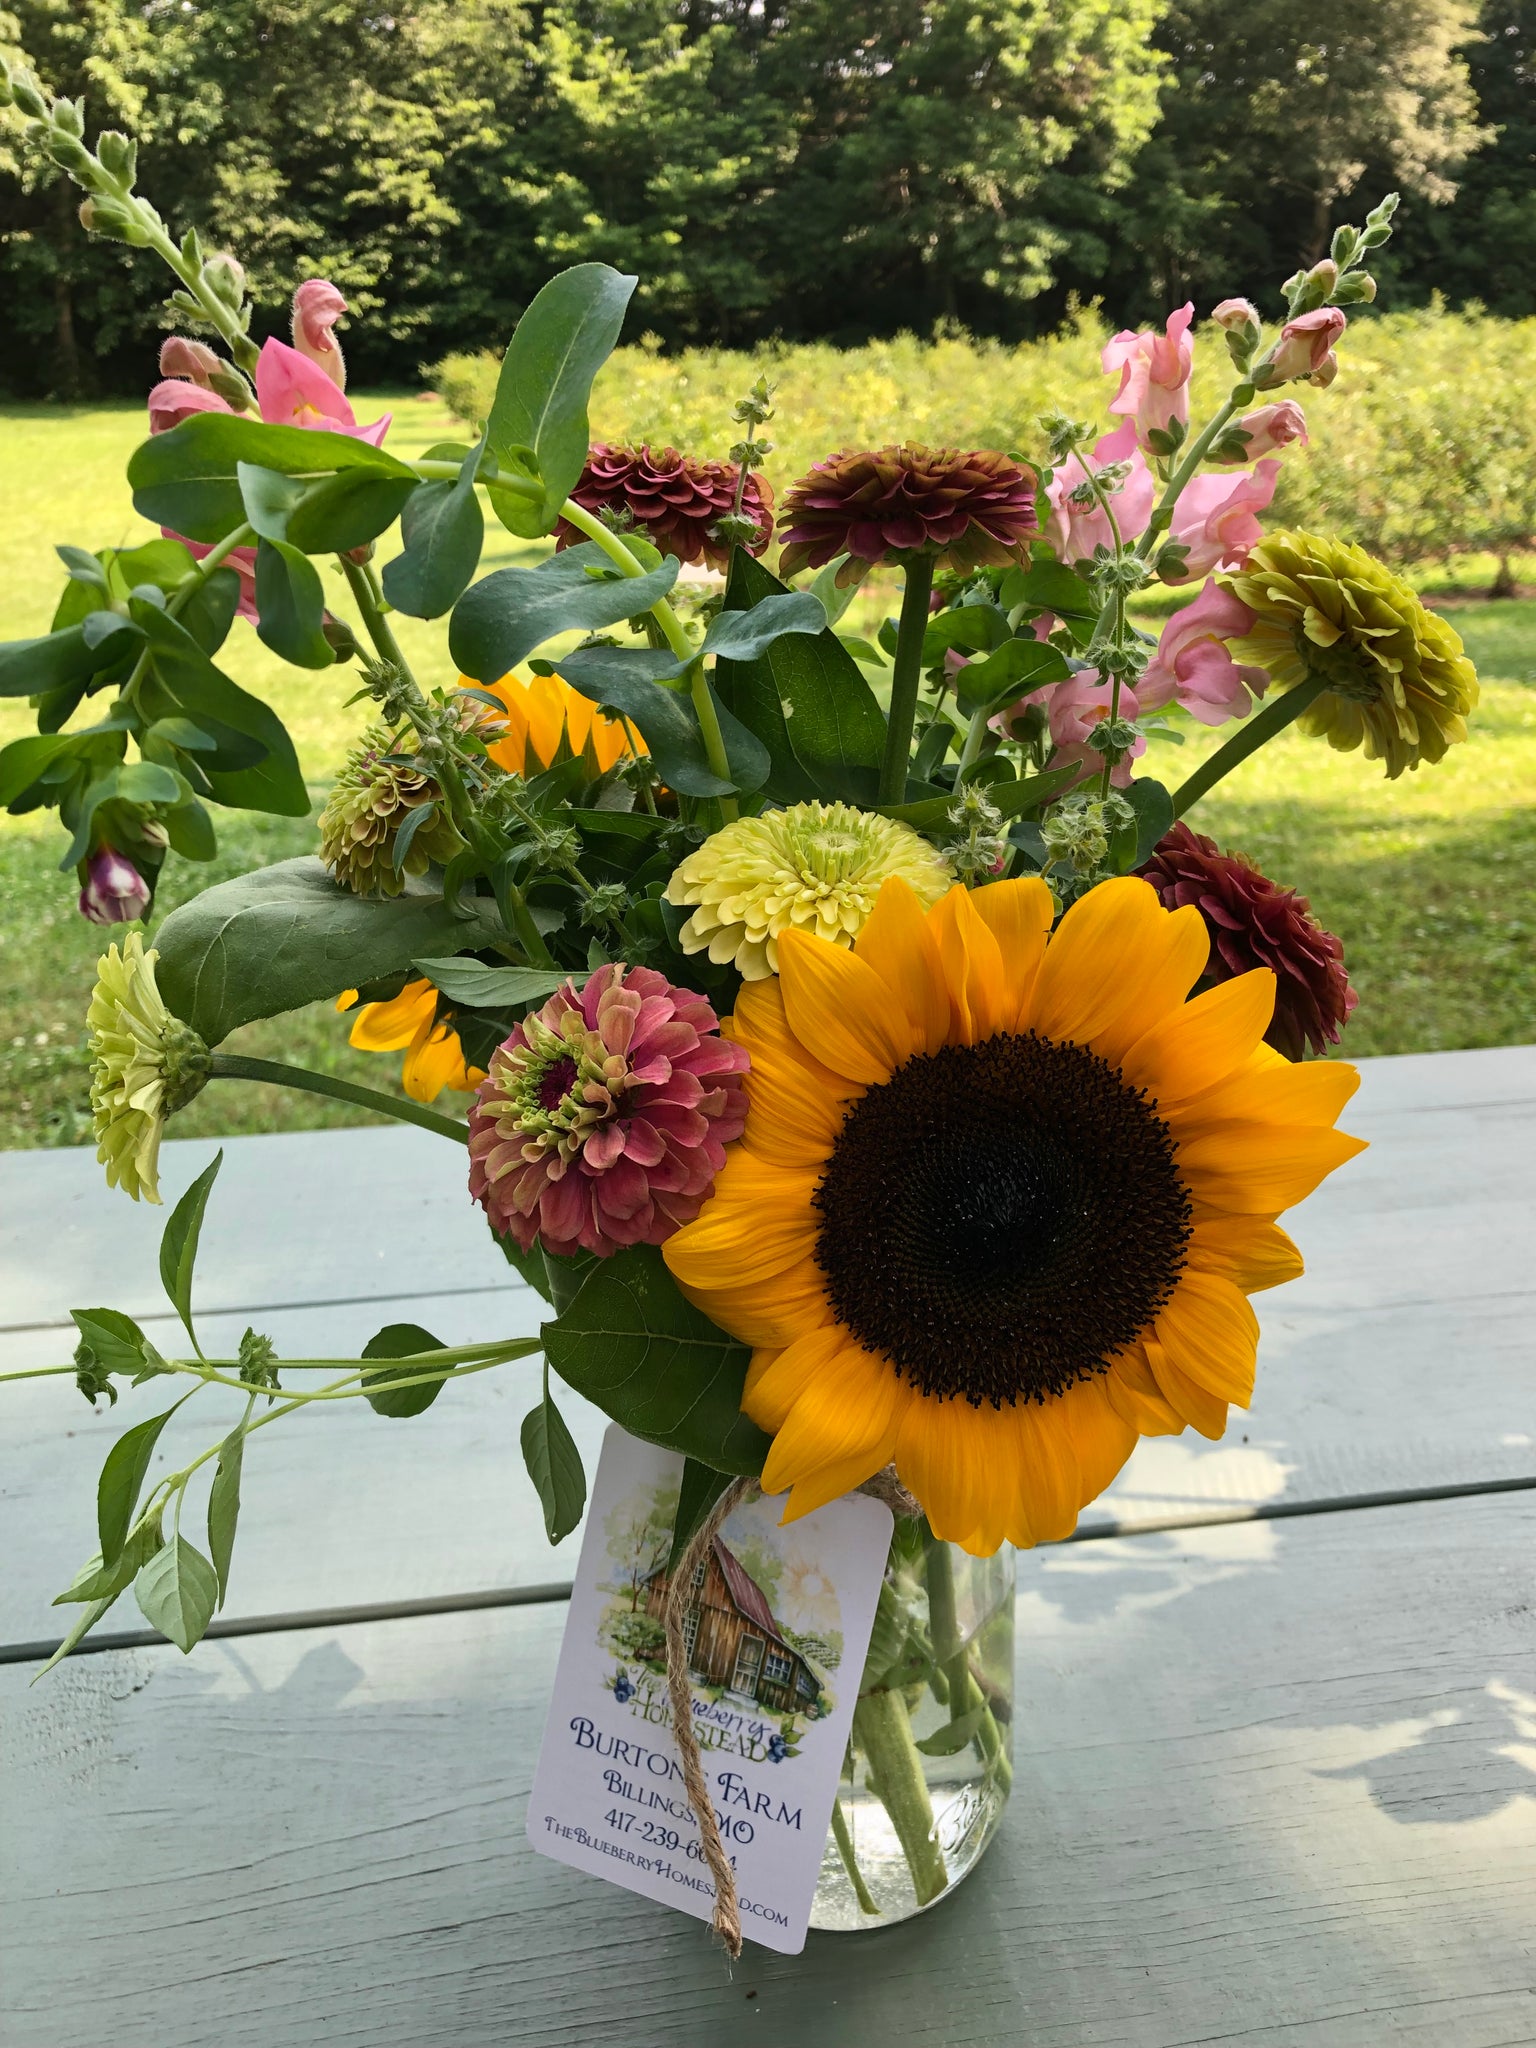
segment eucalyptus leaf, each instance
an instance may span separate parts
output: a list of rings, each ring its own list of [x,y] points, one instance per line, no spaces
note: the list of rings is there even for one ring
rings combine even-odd
[[[219,1580],[212,1563],[185,1538],[176,1533],[142,1568],[134,1584],[135,1597],[146,1620],[185,1653],[189,1653],[204,1634],[214,1613],[219,1593]]]
[[[383,900],[362,899],[337,886],[317,858],[303,856],[247,873],[202,892],[168,916],[158,933],[158,986],[169,1008],[213,1046],[240,1025],[337,996],[409,967],[417,957],[436,957],[504,934],[490,898],[466,898],[457,919],[438,893],[409,887],[399,897]]]
[[[575,1295],[556,1320],[543,1324],[542,1337],[549,1363],[567,1383],[634,1434],[733,1473],[759,1473],[770,1441],[741,1411],[741,1398],[750,1352],[684,1298],[655,1247],[635,1245],[593,1264]]]
[[[1010,629],[1004,612],[992,604],[973,604],[946,608],[931,619],[925,631],[921,660],[925,668],[935,667],[951,648],[971,653],[992,650],[1010,638]]]
[[[397,610],[418,618],[435,618],[450,610],[467,588],[478,565],[484,541],[484,522],[475,489],[475,479],[480,447],[466,454],[457,480],[419,484],[402,510],[403,553],[386,564],[381,577],[386,598]]]
[[[242,460],[236,464],[236,474],[245,514],[255,533],[262,539],[279,542],[286,541],[289,515],[305,494],[308,483]]]
[[[206,1204],[224,1159],[221,1147],[212,1162],[193,1182],[180,1199],[164,1227],[159,1250],[159,1273],[166,1292],[176,1309],[195,1349],[198,1345],[192,1318],[191,1295],[194,1270]]]
[[[241,461],[290,476],[313,477],[352,468],[414,479],[414,472],[394,457],[356,437],[327,430],[268,424],[245,416],[203,412],[140,444],[130,459],[127,474],[137,511],[154,524],[168,526],[194,542],[216,543],[245,521],[247,517],[238,477]]]
[[[987,1718],[988,1710],[985,1702],[945,1724],[928,1736],[918,1740],[916,1746],[923,1754],[937,1757],[957,1754],[977,1738]]]
[[[174,1407],[130,1428],[114,1443],[105,1460],[98,1482],[97,1503],[98,1531],[101,1557],[106,1565],[114,1565],[122,1553],[159,1435],[173,1411]]]
[[[568,1428],[546,1387],[542,1400],[524,1417],[520,1439],[525,1465],[540,1497],[548,1540],[553,1544],[560,1542],[578,1526],[585,1510],[587,1491],[581,1456]]]
[[[321,669],[334,664],[335,653],[323,631],[324,592],[318,572],[305,554],[287,542],[263,538],[258,542],[255,572],[255,601],[258,614],[257,633],[263,642],[290,664],[308,669]]]
[[[427,1367],[406,1365],[384,1366],[363,1374],[362,1383],[368,1405],[379,1415],[399,1419],[411,1418],[423,1412],[435,1400],[443,1385],[441,1379],[395,1389],[393,1382],[415,1378]],[[363,1359],[410,1359],[414,1354],[442,1349],[442,1341],[418,1325],[404,1323],[385,1326],[362,1348]]]
[[[999,594],[1000,603],[1010,611],[1021,605],[1034,612],[1050,612],[1064,619],[1091,620],[1097,617],[1099,606],[1090,585],[1064,564],[1042,555],[1032,562],[1028,569],[1014,569],[1004,579]]]
[[[483,578],[466,592],[453,611],[449,632],[449,651],[460,672],[481,683],[495,682],[547,640],[568,631],[596,632],[643,613],[671,590],[680,565],[672,557],[635,578],[615,577],[607,554],[591,543],[562,550],[532,570],[508,566]]]
[[[827,630],[827,617],[820,599],[813,592],[803,591],[767,596],[745,611],[722,610],[710,624],[703,643],[703,652],[721,658],[740,661],[753,660],[785,635],[793,634],[818,634]]]
[[[474,959],[446,958],[418,958],[411,964],[452,1002],[469,1008],[518,1009],[554,993],[567,978],[562,972],[528,968],[491,966]]]
[[[288,516],[286,540],[307,555],[348,552],[374,541],[398,520],[420,487],[413,476],[382,476],[367,470],[351,469],[309,484]]]
[[[498,459],[532,458],[545,492],[539,531],[551,531],[586,462],[590,437],[587,406],[594,378],[615,345],[636,280],[600,263],[583,263],[559,273],[536,294],[518,322],[502,364],[486,431],[491,450]]]
[[[0,697],[40,695],[91,675],[115,659],[115,650],[107,644],[89,645],[82,623],[39,637],[0,644]]]

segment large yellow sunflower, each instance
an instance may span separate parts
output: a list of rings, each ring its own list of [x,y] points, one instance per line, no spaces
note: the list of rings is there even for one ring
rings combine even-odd
[[[1274,1219],[1363,1146],[1331,1127],[1359,1078],[1343,1063],[1291,1064],[1262,1043],[1275,998],[1273,973],[1257,969],[1187,1000],[1207,961],[1207,931],[1194,907],[1165,911],[1147,883],[1131,877],[1104,882],[1070,909],[1053,936],[1051,894],[1039,879],[949,891],[927,914],[904,881],[889,879],[851,951],[797,930],[781,937],[779,978],[746,985],[726,1029],[751,1052],[748,1120],[701,1215],[666,1242],[664,1256],[687,1296],[753,1350],[743,1407],[774,1439],[762,1479],[768,1492],[789,1491],[786,1519],[810,1512],[892,1463],[941,1536],[975,1553],[1065,1536],[1145,1434],[1223,1433],[1229,1405],[1251,1398],[1258,1326],[1246,1295],[1297,1276],[1302,1260]]]

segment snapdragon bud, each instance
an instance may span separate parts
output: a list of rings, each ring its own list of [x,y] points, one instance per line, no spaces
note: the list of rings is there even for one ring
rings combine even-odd
[[[36,79],[26,71],[11,72],[6,71],[6,83],[10,100],[20,111],[34,120],[47,120],[49,108],[47,99],[41,90]]]
[[[138,247],[148,246],[149,232],[129,207],[112,198],[95,196],[84,200],[77,211],[81,226],[88,232]]]
[[[1323,258],[1301,277],[1293,309],[1294,314],[1306,313],[1327,305],[1333,297],[1340,280],[1339,265],[1330,258]]]
[[[127,186],[131,186],[136,175],[137,145],[135,141],[117,131],[102,131],[97,140],[97,156],[104,170]]]
[[[85,132],[84,99],[77,102],[63,97],[53,102],[48,115],[57,133],[82,140]]]
[[[219,252],[207,259],[202,268],[202,281],[222,302],[238,312],[243,304],[246,288],[246,275],[238,260],[226,252]]]
[[[1376,280],[1368,272],[1358,272],[1342,278],[1334,296],[1335,303],[1339,305],[1373,302],[1377,294]]]
[[[171,335],[162,343],[159,355],[160,376],[186,379],[203,388],[211,389],[213,376],[221,367],[221,360],[213,350],[203,342],[181,335]]]

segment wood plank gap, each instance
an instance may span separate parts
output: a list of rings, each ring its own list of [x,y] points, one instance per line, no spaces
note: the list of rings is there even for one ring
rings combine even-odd
[[[1128,1520],[1080,1527],[1062,1541],[1066,1544],[1113,1540],[1215,1526],[1351,1512],[1536,1489],[1536,1475],[1291,1502],[1281,1502],[1197,1511],[1170,1518]],[[556,1603],[570,1598],[569,1581],[385,1602],[215,1620],[202,1640],[224,1639],[480,1610]],[[73,1655],[166,1646],[166,1639],[154,1630],[93,1634],[78,1646]],[[59,1646],[58,1639],[0,1645],[0,1665],[48,1659]]]
[[[269,1299],[259,1304],[198,1306],[198,1315],[208,1319],[219,1316],[263,1316],[312,1310],[385,1304],[393,1302],[435,1300],[483,1294],[530,1293],[527,1283],[514,1275],[505,1284],[450,1287],[425,1292],[418,1288],[397,1293],[275,1303]],[[0,1337],[47,1332],[51,1330],[75,1331],[72,1319],[66,1318],[14,1324],[0,1324]],[[138,1324],[179,1321],[175,1309],[143,1312],[133,1317]]]

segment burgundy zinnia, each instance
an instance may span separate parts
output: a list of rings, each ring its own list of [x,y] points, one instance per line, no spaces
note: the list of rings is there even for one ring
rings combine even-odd
[[[1277,985],[1275,1012],[1265,1040],[1288,1059],[1300,1060],[1308,1047],[1317,1055],[1336,1042],[1358,999],[1347,978],[1341,942],[1314,922],[1307,899],[1274,883],[1243,857],[1221,853],[1215,843],[1180,821],[1159,843],[1150,860],[1138,871],[1153,885],[1166,909],[1192,904],[1202,913],[1213,945],[1206,981],[1219,982],[1262,966],[1274,970]]]
[[[730,545],[715,532],[719,521],[732,512],[738,478],[738,466],[730,461],[693,459],[670,447],[654,454],[647,445],[636,448],[595,443],[590,448],[587,463],[570,496],[588,512],[627,512],[658,549],[689,564],[703,559],[712,569],[726,568]],[[762,554],[772,534],[772,491],[760,474],[749,472],[743,496],[742,513],[755,522],[755,533],[746,544],[752,555]],[[576,544],[586,538],[563,520],[556,528],[557,549]]]
[[[718,1036],[716,1013],[704,999],[654,970],[613,963],[594,971],[579,994],[572,981],[522,1021],[493,1055],[470,1117],[470,1190],[500,1234],[511,1234],[525,1253],[538,1241],[558,1256],[585,1250],[603,1257],[633,1243],[660,1243],[698,1214],[724,1161],[724,1146],[743,1130],[747,1106],[741,1078],[750,1063],[745,1049]]]
[[[1028,540],[1039,532],[1034,473],[1001,454],[902,445],[864,452],[842,453],[818,464],[787,491],[780,523],[784,540],[779,571],[787,578],[806,568],[818,569],[843,552],[851,558],[837,579],[845,583],[861,577],[871,565],[918,552],[937,555],[941,564],[967,573],[983,565],[1026,561]]]

